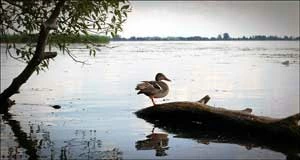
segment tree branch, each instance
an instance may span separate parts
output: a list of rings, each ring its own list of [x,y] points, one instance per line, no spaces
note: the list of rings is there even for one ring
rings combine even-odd
[[[19,57],[16,57],[12,55],[9,48],[7,46],[6,50],[6,54],[7,52],[9,56],[14,59],[20,62],[25,63],[25,62],[21,60],[23,58]]]
[[[73,60],[74,61],[78,63],[80,63],[84,65],[91,65],[85,62],[87,61],[81,61],[75,58],[75,56],[71,54],[69,50],[66,50],[67,53]]]
[[[111,46],[111,47],[104,44],[97,44],[89,40],[87,40],[88,43],[94,45],[92,46],[100,47],[104,47],[112,49],[112,48],[116,48],[118,46]],[[95,48],[99,51],[101,51],[101,49],[97,48]]]
[[[58,27],[56,23],[57,22],[57,18],[60,13],[60,11],[62,7],[65,2],[65,0],[62,0],[58,2],[54,10],[51,15],[48,19],[44,24],[46,28],[50,30],[51,29],[56,30]]]
[[[23,7],[23,6],[16,3],[16,1],[15,1],[14,1],[7,0],[3,2],[6,2],[11,5],[15,6],[21,9],[22,11]]]
[[[206,104],[210,99],[209,95],[206,95],[206,96],[199,100],[198,102],[204,104]]]

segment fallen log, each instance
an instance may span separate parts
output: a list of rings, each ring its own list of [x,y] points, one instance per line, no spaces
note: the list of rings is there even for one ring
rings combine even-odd
[[[276,139],[276,143],[282,143],[295,144],[295,148],[300,148],[300,115],[299,113],[289,117],[280,119],[281,118],[275,118],[260,116],[258,116],[251,114],[252,109],[248,108],[241,110],[229,110],[229,109],[213,107],[205,104],[206,100],[200,100],[200,102],[173,102],[160,104],[142,109],[136,112],[137,117],[141,118],[153,124],[157,127],[164,128],[166,125],[168,128],[188,130],[192,128],[194,133],[195,130],[203,130],[203,129],[220,132],[224,132],[232,134],[244,134],[250,137],[264,141],[272,142]]]

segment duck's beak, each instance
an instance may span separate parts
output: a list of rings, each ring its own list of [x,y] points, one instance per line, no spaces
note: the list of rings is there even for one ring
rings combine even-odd
[[[171,80],[165,77],[165,79],[164,80],[172,82],[171,81]]]

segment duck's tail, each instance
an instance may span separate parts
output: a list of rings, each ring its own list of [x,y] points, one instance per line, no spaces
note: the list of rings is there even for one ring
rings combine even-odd
[[[138,84],[135,89],[136,90],[142,90],[146,88],[147,88],[148,84],[147,86],[147,83],[143,82],[143,83]]]
[[[145,83],[141,83],[137,85],[135,89],[135,90],[139,90],[140,91],[136,94],[143,94],[143,88],[144,90],[147,86],[146,87]]]

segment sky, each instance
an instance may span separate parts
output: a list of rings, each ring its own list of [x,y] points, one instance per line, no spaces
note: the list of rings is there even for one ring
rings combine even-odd
[[[299,36],[299,15],[300,1],[215,1],[131,1],[132,8],[132,12],[128,14],[128,18],[123,27],[123,32],[119,33],[123,37],[127,37],[135,36],[139,37],[150,36],[158,36],[162,37],[173,36],[184,36],[182,37],[193,36],[215,37],[218,35],[226,32],[230,34],[231,37],[236,37],[256,35]]]

